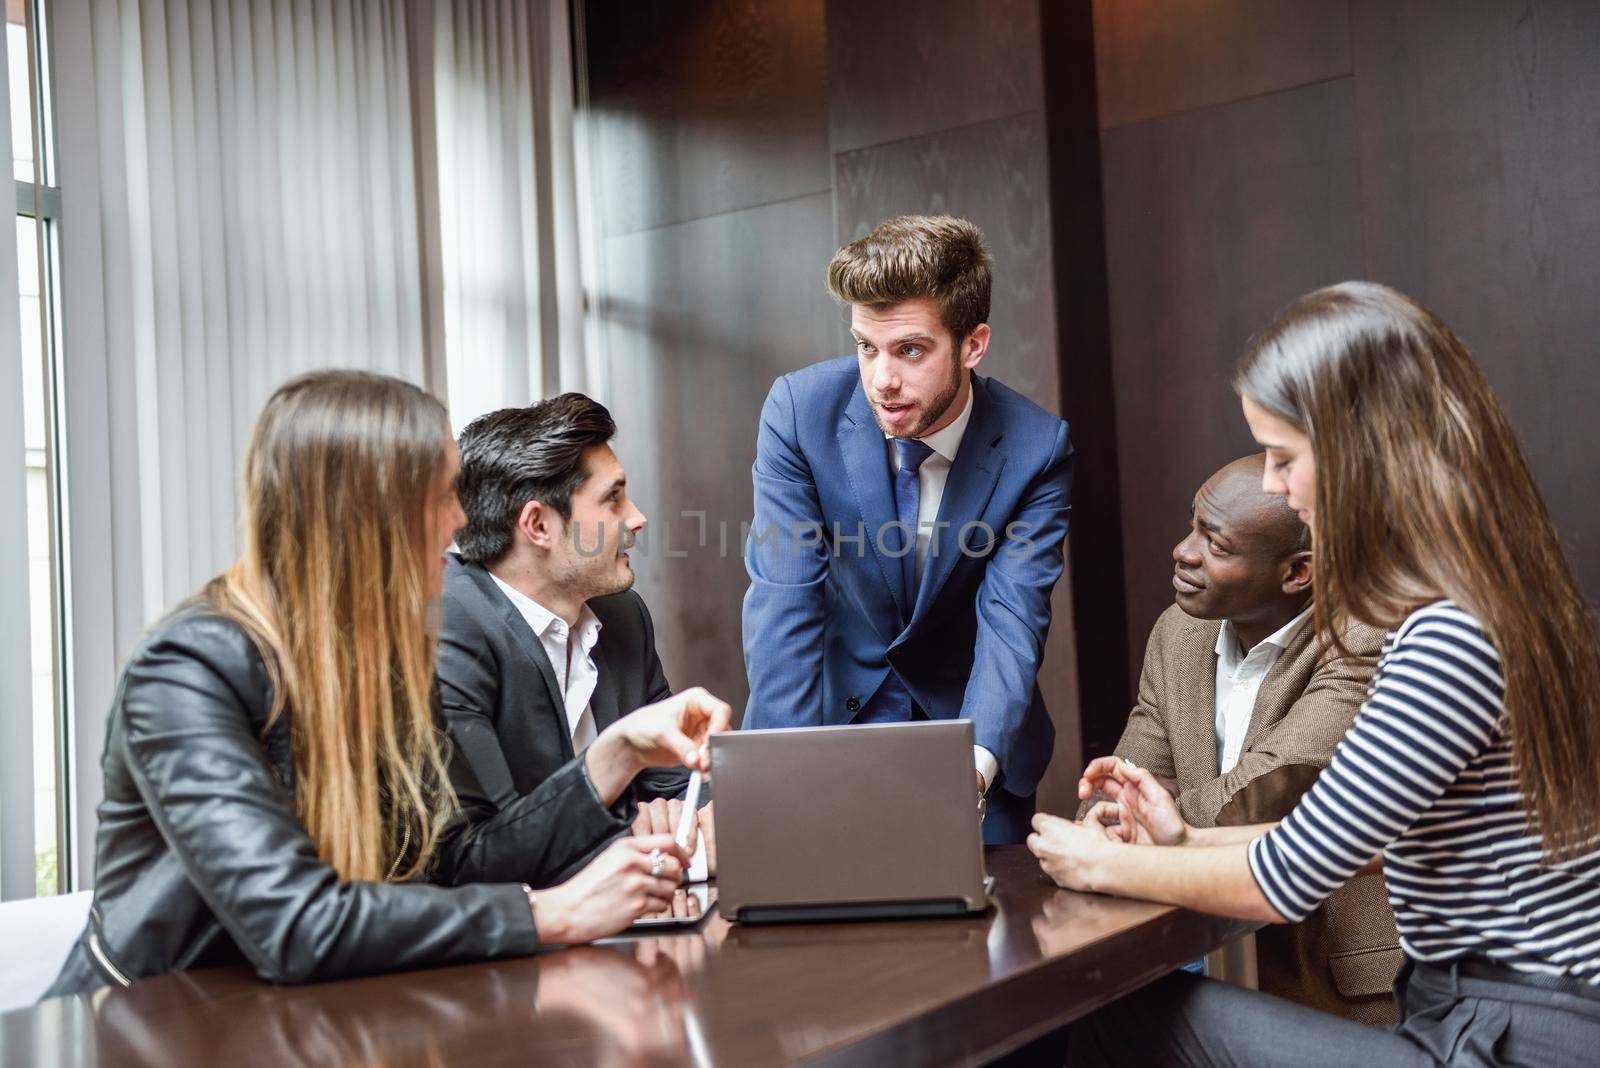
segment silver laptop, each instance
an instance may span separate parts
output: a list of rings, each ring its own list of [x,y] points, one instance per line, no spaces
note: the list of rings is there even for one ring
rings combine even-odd
[[[924,722],[728,732],[711,737],[712,780],[716,805],[719,905],[723,917],[742,923],[798,922],[962,915],[984,911],[988,903],[973,761],[973,731],[970,721]]]

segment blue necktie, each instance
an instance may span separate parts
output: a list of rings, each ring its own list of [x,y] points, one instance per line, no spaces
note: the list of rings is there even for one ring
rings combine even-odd
[[[883,540],[884,547],[891,552],[904,552],[900,557],[905,595],[906,613],[902,623],[909,621],[917,594],[915,549],[920,499],[920,481],[917,470],[934,451],[920,440],[896,438],[894,444],[899,467],[895,476],[895,494],[898,520],[904,527],[890,528]],[[912,719],[915,712],[913,700],[892,667],[877,691],[854,718],[854,722],[904,722]]]
[[[919,439],[895,438],[894,443],[899,466],[895,479],[895,491],[898,521],[906,527],[895,531],[901,536],[895,547],[906,550],[900,559],[905,593],[906,617],[909,621],[917,597],[916,548],[916,532],[919,520],[920,490],[919,467],[934,451]]]

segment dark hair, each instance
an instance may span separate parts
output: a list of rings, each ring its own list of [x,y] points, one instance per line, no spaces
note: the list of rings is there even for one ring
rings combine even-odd
[[[827,279],[830,292],[843,303],[883,308],[921,297],[932,298],[939,307],[942,322],[958,343],[989,318],[992,286],[992,262],[981,231],[969,221],[955,217],[905,215],[887,220],[868,234],[840,248],[829,263]]]
[[[1340,636],[1348,619],[1391,629],[1422,604],[1447,596],[1478,619],[1499,655],[1505,683],[1504,704],[1517,774],[1531,820],[1549,856],[1561,860],[1588,849],[1600,824],[1600,779],[1593,760],[1600,749],[1600,649],[1594,621],[1567,564],[1555,529],[1511,427],[1487,381],[1458,337],[1441,320],[1401,293],[1373,283],[1351,282],[1311,292],[1282,310],[1250,343],[1234,381],[1238,393],[1308,436],[1315,460],[1314,565],[1318,627],[1342,653]]]
[[[616,434],[616,425],[606,407],[575,391],[522,408],[502,409],[477,418],[464,429],[458,441],[461,467],[456,490],[468,521],[455,540],[463,558],[491,564],[509,552],[515,521],[529,500],[537,500],[566,520],[570,518],[572,493],[589,476],[582,459],[588,449],[608,443]]]

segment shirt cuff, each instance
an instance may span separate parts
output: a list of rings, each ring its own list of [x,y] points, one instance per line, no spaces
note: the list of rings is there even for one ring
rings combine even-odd
[[[985,794],[994,782],[999,770],[997,758],[990,752],[982,746],[974,745],[975,768],[982,779]]]

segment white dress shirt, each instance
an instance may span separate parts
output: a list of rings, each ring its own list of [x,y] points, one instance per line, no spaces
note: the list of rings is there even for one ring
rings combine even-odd
[[[948,477],[971,417],[974,393],[969,389],[967,401],[960,415],[946,427],[919,439],[933,450],[918,468],[920,490],[915,557],[915,573],[919,583],[924,572],[938,514]],[[947,528],[939,533],[939,552],[956,551],[956,532]],[[891,474],[898,474],[899,460],[890,435],[885,434]]]
[[[575,754],[582,752],[598,737],[591,704],[598,676],[592,653],[603,625],[585,603],[578,618],[576,649],[566,622],[491,573],[491,577],[512,602],[537,637],[554,670],[563,698],[565,715]],[[708,879],[708,857],[703,836],[698,836],[687,877],[691,883]]]
[[[1217,656],[1215,684],[1215,723],[1220,773],[1226,773],[1235,767],[1240,757],[1260,687],[1280,655],[1313,614],[1313,606],[1309,606],[1246,653],[1230,621],[1223,621],[1215,648]]]
[[[973,392],[969,386],[967,401],[959,417],[942,429],[919,439],[933,450],[918,468],[920,490],[915,555],[915,574],[919,585],[925,569],[939,511],[949,474],[970,420],[973,406]],[[998,763],[993,754],[981,746],[975,746],[975,767],[982,776],[986,791],[998,771]],[[959,551],[956,542],[957,532],[948,528],[937,532],[939,551],[943,553]],[[891,475],[898,474],[899,462],[892,436],[885,434]]]
[[[582,609],[575,629],[570,627],[560,618],[492,573],[491,577],[518,610],[538,639],[553,668],[563,698],[565,718],[575,754],[581,752],[597,737],[591,703],[598,676],[592,655],[602,624],[586,604]],[[570,633],[574,629],[577,635],[575,644]]]

